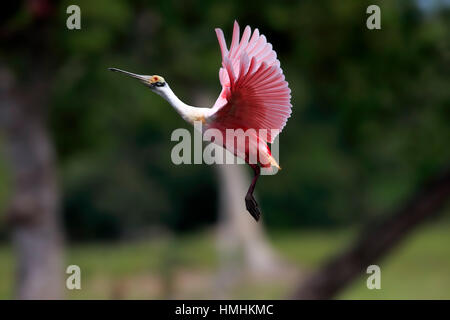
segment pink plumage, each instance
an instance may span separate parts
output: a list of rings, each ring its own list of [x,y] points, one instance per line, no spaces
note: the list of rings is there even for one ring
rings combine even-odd
[[[222,54],[222,67],[219,72],[219,76],[222,87],[222,91],[214,106],[209,127],[213,127],[223,131],[227,129],[253,129],[258,132],[262,129],[267,130],[267,135],[258,135],[249,143],[258,145],[259,157],[266,155],[266,159],[257,159],[262,166],[278,165],[273,160],[266,142],[272,143],[277,135],[283,128],[291,113],[290,90],[284,76],[275,52],[271,44],[267,42],[265,36],[259,34],[259,30],[255,29],[252,36],[250,26],[246,27],[240,40],[239,25],[235,20],[231,45],[228,51],[222,29],[215,29]],[[237,150],[229,150],[238,155]],[[250,155],[246,154],[246,162]],[[246,153],[249,147],[245,147]]]

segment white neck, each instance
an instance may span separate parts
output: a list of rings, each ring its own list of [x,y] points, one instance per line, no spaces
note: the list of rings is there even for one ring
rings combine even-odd
[[[195,107],[188,105],[183,102],[176,96],[167,83],[164,87],[160,87],[156,92],[157,93],[172,105],[175,110],[180,114],[183,119],[190,123],[192,123],[202,117],[206,116],[206,110],[210,110],[207,108],[201,108]]]

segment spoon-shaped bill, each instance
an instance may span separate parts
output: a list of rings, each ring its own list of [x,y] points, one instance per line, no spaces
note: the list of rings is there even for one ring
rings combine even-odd
[[[108,68],[110,71],[122,73],[134,78],[141,80],[146,82],[148,80],[148,76],[140,75],[136,74],[126,71],[116,68]]]

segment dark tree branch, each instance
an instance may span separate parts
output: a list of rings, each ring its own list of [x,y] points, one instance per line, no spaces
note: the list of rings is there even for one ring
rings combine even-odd
[[[450,198],[450,169],[424,184],[421,190],[412,196],[403,207],[365,228],[353,245],[346,251],[330,260],[321,268],[301,283],[292,296],[295,299],[331,299],[359,275],[366,271],[367,267],[384,257],[388,253],[419,225],[438,215],[442,210]]]

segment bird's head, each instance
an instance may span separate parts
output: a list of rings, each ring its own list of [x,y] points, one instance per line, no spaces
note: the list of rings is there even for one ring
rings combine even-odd
[[[109,68],[109,70],[115,72],[119,72],[139,80],[153,91],[160,94],[164,89],[166,86],[167,88],[167,84],[164,79],[164,78],[158,75],[140,75],[125,71],[120,69],[114,68]]]

